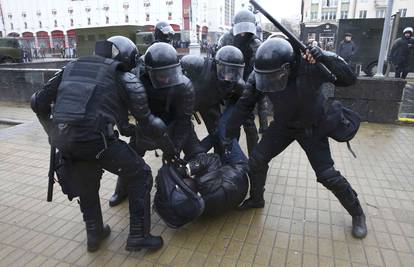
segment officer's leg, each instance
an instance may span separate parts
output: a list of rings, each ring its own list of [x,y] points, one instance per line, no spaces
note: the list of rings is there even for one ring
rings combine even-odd
[[[309,137],[298,140],[301,146],[305,151],[310,162],[317,176],[317,181],[333,192],[343,206],[353,218],[353,227],[352,232],[355,237],[362,238],[366,236],[367,232],[365,221],[365,216],[357,196],[357,194],[352,188],[348,181],[343,177],[339,171],[335,170],[333,161],[331,156],[328,139],[327,137],[320,138],[316,136]]]
[[[205,153],[206,151],[204,147],[201,144],[194,129],[194,127],[192,127],[192,128],[183,147],[183,151],[185,155],[185,160],[190,160],[194,158],[197,155],[201,153]]]
[[[259,120],[259,133],[263,134],[265,130],[266,131],[268,127],[268,104],[267,97],[263,97],[257,104],[257,108]]]
[[[152,186],[152,180],[151,169],[135,151],[123,141],[117,140],[112,143],[101,156],[99,162],[103,168],[124,178],[128,185],[128,191],[130,218],[130,233],[127,241],[126,250],[131,251],[136,251],[144,248],[155,249],[162,247],[163,241],[161,237],[150,235],[150,193]]]
[[[103,222],[99,194],[100,181],[102,174],[102,170],[97,165],[92,162],[74,162],[72,166],[74,174],[72,178],[82,180],[78,183],[81,185],[80,192],[80,207],[86,227],[87,237],[87,248],[89,252],[97,251],[102,240],[109,236],[111,231],[109,225],[104,225]]]
[[[219,120],[220,116],[220,107],[219,105],[215,105],[205,110],[200,110],[200,114],[204,122],[207,129],[209,135],[206,137],[201,141],[201,145],[203,146],[205,151],[209,151],[213,146],[215,150],[216,153],[218,148],[215,142],[215,135],[217,127],[217,124]]]
[[[249,159],[249,164],[250,172],[249,170],[250,184],[250,198],[246,200],[241,204],[240,209],[259,208],[264,208],[264,189],[267,173],[269,168],[268,164],[272,158],[276,156],[284,150],[294,139],[293,137],[283,134],[281,129],[273,122],[272,122],[260,141],[254,149]]]
[[[251,156],[255,146],[256,146],[259,139],[256,125],[255,124],[254,118],[255,118],[253,113],[251,113],[244,123],[243,126],[246,135],[246,139],[249,157]]]
[[[400,78],[401,72],[401,70],[399,66],[397,66],[399,65],[395,66],[395,78]]]
[[[127,188],[128,184],[127,183],[127,179],[123,178],[122,176],[118,176],[115,190],[113,194],[109,200],[109,206],[113,207],[118,205],[124,201],[128,196],[128,192]],[[130,147],[142,158],[145,154],[145,150],[139,148],[136,144],[136,136],[132,135],[129,143]]]

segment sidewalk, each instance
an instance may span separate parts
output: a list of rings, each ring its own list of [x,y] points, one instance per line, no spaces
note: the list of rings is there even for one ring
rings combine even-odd
[[[0,130],[0,266],[232,266],[414,266],[414,127],[393,125],[363,124],[352,145],[359,158],[354,159],[344,144],[330,142],[337,167],[354,187],[367,214],[369,234],[363,241],[354,239],[350,234],[351,218],[332,194],[318,183],[304,153],[296,142],[271,162],[266,189],[266,205],[264,209],[244,212],[234,211],[218,218],[202,218],[178,230],[169,229],[156,214],[152,215],[153,234],[161,234],[165,242],[164,248],[156,252],[128,252],[124,249],[128,232],[129,221],[127,203],[109,209],[108,201],[115,187],[116,177],[106,171],[101,182],[101,201],[105,222],[110,224],[113,232],[97,253],[86,253],[86,236],[77,201],[69,202],[56,184],[52,203],[46,202],[49,149],[46,136],[38,122],[32,122],[36,118],[26,106],[20,108],[0,105],[0,119],[5,118],[24,121],[26,123]],[[151,165],[155,177],[161,161],[152,153],[147,153],[145,160]],[[197,125],[198,133],[205,131]]]

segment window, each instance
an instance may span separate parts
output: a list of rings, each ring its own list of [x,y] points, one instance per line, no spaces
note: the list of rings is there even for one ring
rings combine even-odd
[[[404,9],[399,9],[400,15],[402,17],[406,17],[407,9],[406,8]]]
[[[54,27],[58,27],[58,25],[57,20],[54,20]]]
[[[88,14],[91,10],[91,7],[86,7],[85,10]]]
[[[22,17],[25,18],[26,18],[27,14],[26,16],[26,12],[22,12]]]
[[[313,20],[317,20],[318,12],[316,11],[312,11],[310,14],[310,19]]]
[[[91,18],[89,16],[87,19],[87,24],[90,25],[91,25]]]
[[[12,19],[12,14],[9,13],[8,16],[9,19]]]
[[[13,23],[10,23],[10,29],[13,30],[14,30],[14,26]]]
[[[150,14],[148,13],[146,13],[146,21],[150,21]]]
[[[341,11],[341,19],[347,19],[348,17],[348,11]]]
[[[42,23],[43,22],[39,21],[39,28],[42,28]]]
[[[337,5],[338,0],[323,0],[323,6],[326,7],[336,7]]]
[[[129,16],[127,15],[125,15],[125,23],[128,23],[129,21]]]
[[[28,22],[24,22],[24,28],[27,29],[28,28],[27,23]]]
[[[319,4],[319,0],[311,0],[311,4]]]
[[[124,2],[123,4],[123,8],[126,9],[130,8],[129,7],[129,3],[128,2]]]
[[[359,3],[368,3],[368,0],[359,0]]]
[[[351,1],[349,0],[341,0],[341,3],[349,3]]]
[[[74,20],[72,19],[70,19],[70,26],[74,26]]]
[[[106,24],[109,24],[109,16],[106,16]]]
[[[172,18],[172,12],[168,12],[168,20],[171,20]]]
[[[144,7],[150,7],[150,1],[148,0],[144,0],[144,4],[143,2]]]
[[[109,6],[108,5],[104,5],[103,10],[108,11],[109,10]]]
[[[68,12],[71,16],[73,13],[73,8],[71,7],[68,8]]]
[[[36,14],[38,15],[36,16],[41,16],[41,11],[39,10],[37,10]]]
[[[327,12],[322,12],[321,20],[336,20],[336,11],[329,11]]]
[[[367,10],[360,10],[359,13],[359,18],[366,18],[367,16]]]
[[[56,9],[53,9],[52,11],[52,15],[57,15],[57,13]]]
[[[385,18],[385,9],[377,9],[376,12],[376,18]]]
[[[171,0],[167,0],[166,3],[167,6],[172,6],[173,5],[173,1]]]

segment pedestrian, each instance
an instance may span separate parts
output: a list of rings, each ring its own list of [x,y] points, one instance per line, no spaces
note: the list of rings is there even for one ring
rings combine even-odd
[[[273,38],[265,41],[257,51],[254,71],[250,76],[245,90],[238,102],[228,121],[226,128],[226,137],[230,140],[238,134],[240,126],[256,104],[264,95],[268,96],[273,105],[274,119],[249,158],[250,178],[250,198],[244,201],[240,209],[263,208],[265,204],[264,195],[265,183],[270,161],[294,141],[297,141],[305,152],[317,177],[317,181],[333,192],[340,202],[352,217],[352,232],[355,237],[362,238],[366,236],[367,232],[364,213],[355,192],[347,180],[335,169],[329,146],[328,137],[331,133],[332,125],[327,125],[327,115],[325,110],[327,106],[325,95],[319,90],[322,83],[329,80],[314,63],[322,62],[337,76],[336,85],[347,86],[355,83],[356,77],[349,65],[334,53],[323,52],[319,47],[310,47],[304,56],[295,53],[293,47],[287,40],[280,38]],[[338,116],[333,123],[334,128],[340,125],[352,125],[343,123],[342,116]],[[347,136],[347,132],[341,131],[339,133]]]
[[[350,33],[345,33],[345,37],[343,41],[341,41],[337,50],[337,54],[341,57],[349,64],[351,64],[353,55],[356,53],[357,49],[356,45],[355,44],[352,39],[352,34]]]
[[[403,30],[403,36],[395,40],[390,53],[389,60],[394,64],[395,68],[395,78],[401,78],[405,79],[408,74],[408,68],[410,64],[409,57],[410,52],[414,48],[413,27],[408,27]]]
[[[114,36],[104,41],[97,42],[94,55],[82,57],[75,61],[68,63],[65,68],[55,74],[42,89],[32,96],[31,106],[50,138],[51,145],[56,147],[62,155],[61,159],[71,175],[58,175],[59,179],[67,183],[61,183],[63,193],[64,184],[71,182],[75,190],[70,194],[80,198],[80,206],[86,226],[88,251],[92,252],[97,250],[102,240],[110,236],[110,226],[103,224],[99,195],[100,180],[104,169],[115,174],[123,176],[128,182],[127,190],[129,197],[130,229],[126,247],[127,251],[136,251],[142,249],[157,249],[163,247],[162,237],[150,235],[150,194],[152,183],[151,169],[140,156],[119,138],[113,126],[117,125],[122,134],[129,136],[135,132],[135,126],[123,123],[130,112],[146,131],[159,140],[168,140],[162,120],[154,116],[149,110],[145,91],[135,75],[129,72],[134,67],[138,50],[132,41],[122,36]],[[174,155],[172,146],[163,146],[164,154]]]

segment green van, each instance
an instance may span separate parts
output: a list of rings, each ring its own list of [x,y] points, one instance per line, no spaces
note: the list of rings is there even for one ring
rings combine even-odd
[[[0,38],[0,64],[3,63],[19,63],[23,61],[23,50],[21,46],[20,39],[16,38],[10,38],[12,37],[8,38]]]

